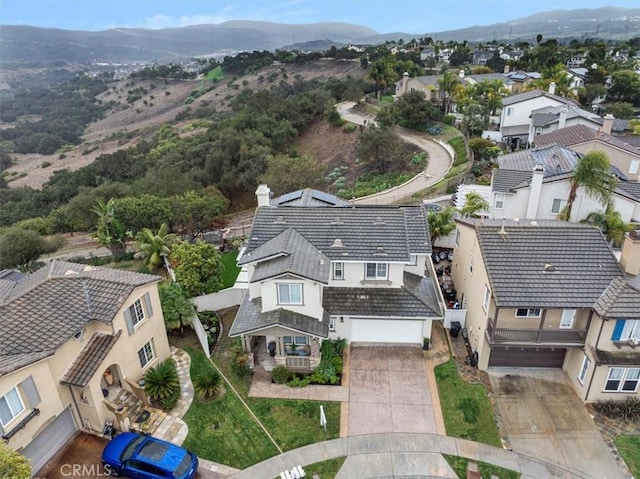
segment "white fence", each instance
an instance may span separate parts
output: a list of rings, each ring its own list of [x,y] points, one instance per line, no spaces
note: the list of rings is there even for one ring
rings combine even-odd
[[[204,328],[197,315],[192,318],[192,326],[207,357],[210,357],[211,353],[209,346],[207,333]]]
[[[451,327],[451,321],[459,321],[463,329],[465,326],[467,309],[445,309],[444,322],[444,327],[447,329]]]
[[[196,306],[199,311],[215,311],[239,305],[241,304],[248,290],[232,287],[213,293],[192,298],[191,300]]]

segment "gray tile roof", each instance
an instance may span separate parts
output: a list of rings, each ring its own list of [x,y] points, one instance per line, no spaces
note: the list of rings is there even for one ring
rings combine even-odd
[[[315,336],[322,338],[327,338],[329,333],[329,315],[325,312],[322,320],[281,308],[262,313],[262,298],[249,299],[249,295],[247,295],[240,306],[233,324],[229,332],[229,337],[234,337],[249,333],[256,332],[272,327],[279,326],[290,329],[294,331]]]
[[[499,220],[485,220],[457,219],[462,223],[475,227],[494,298],[498,307],[561,308],[591,308],[614,278],[622,276],[622,271],[600,230],[592,226],[558,221],[504,221],[504,234],[500,233],[503,222]]]
[[[441,316],[436,298],[435,287],[430,278],[425,278],[405,272],[404,277],[404,286],[400,288],[339,288],[335,287],[325,288],[323,292],[323,307],[332,315],[349,315],[383,317],[424,318],[437,317]]]
[[[619,181],[617,187],[616,191],[627,196],[631,196],[634,200],[640,201],[640,183],[628,181]]]
[[[256,266],[250,281],[255,282],[289,273],[306,278],[324,283],[328,283],[331,264],[329,258],[320,251],[311,243],[301,235],[295,229],[289,228],[258,248],[248,255],[243,255],[239,264],[255,261],[257,254],[262,255],[272,251],[273,246],[281,246],[281,250],[276,252],[278,256],[259,262]],[[267,255],[271,257],[274,253]]]
[[[501,127],[500,130],[504,137],[511,136],[524,135],[528,135],[529,131],[529,123],[526,124],[518,125]]]
[[[631,319],[636,320],[640,319],[640,283],[635,283],[626,278],[622,277],[616,277],[609,285],[595,303],[594,309],[598,315],[604,318],[611,319]]]
[[[640,157],[640,150],[614,136],[595,130],[585,125],[574,125],[569,127],[564,128],[548,133],[536,136],[535,143],[539,146],[544,146],[556,144],[569,147],[575,145],[595,140],[604,144],[608,144],[626,151]]]
[[[566,109],[567,115],[567,119],[583,118],[590,121],[595,125],[602,125],[602,118],[598,115],[580,108],[576,105],[570,103],[566,105],[548,106],[532,111],[533,122],[534,126],[543,126],[557,122],[562,111]]]
[[[265,257],[265,252],[259,248],[291,227],[332,261],[380,261],[383,257],[385,262],[408,262],[411,254],[431,254],[431,249],[426,210],[421,206],[357,206],[326,208],[322,207],[258,208],[255,215],[249,242],[245,251],[247,258]],[[280,243],[269,247],[269,251],[276,251],[280,247]],[[337,239],[341,240],[343,247],[332,247]],[[243,263],[255,261],[244,257],[239,260]],[[277,241],[284,241],[284,237]]]
[[[553,145],[543,147],[538,147],[534,149],[530,149],[522,150],[507,154],[498,156],[497,161],[500,169],[526,171],[531,172],[536,165],[542,165],[545,169],[545,176],[561,173],[573,171],[578,161],[582,154],[561,146]]]
[[[19,365],[24,367],[25,358],[36,358],[53,353],[61,345],[82,329],[87,323],[93,320],[109,324],[135,287],[160,281],[159,277],[150,275],[113,269],[99,268],[63,261],[54,261],[14,284],[12,289],[0,289],[4,293],[0,299],[0,355],[0,377]]]
[[[122,331],[118,331],[114,336],[99,332],[95,332],[79,352],[76,356],[63,375],[60,381],[61,384],[83,387],[87,385],[102,363],[121,335]]]
[[[543,96],[554,100],[564,104],[573,103],[577,103],[567,98],[551,94],[548,92],[537,89],[518,93],[502,99],[502,105],[506,106],[525,101]]]
[[[288,207],[292,206],[297,207],[315,207],[348,206],[349,202],[328,193],[308,188],[284,194],[284,195],[270,200],[271,206]]]
[[[497,192],[503,192],[505,193],[513,191],[515,187],[524,182],[529,183],[532,177],[532,171],[507,170],[507,169],[498,168],[493,170],[492,175],[492,191]]]

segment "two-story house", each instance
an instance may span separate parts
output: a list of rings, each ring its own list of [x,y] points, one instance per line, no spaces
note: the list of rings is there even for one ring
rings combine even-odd
[[[257,191],[258,203],[248,243],[237,263],[248,267],[249,291],[241,305],[229,333],[230,337],[240,337],[245,351],[267,350],[275,356],[275,362],[293,368],[312,369],[320,362],[320,346],[323,339],[341,337],[353,342],[422,344],[423,338],[431,336],[431,321],[443,318],[443,302],[430,258],[431,248],[426,209],[422,206],[365,206],[345,205],[339,201],[325,201],[321,207],[316,200],[303,207],[297,202],[269,201],[269,188],[262,184]],[[318,198],[331,195],[315,192]]]
[[[560,96],[555,95],[555,84],[553,83],[549,86],[549,91],[533,90],[521,92],[502,99],[502,109],[500,121],[500,132],[502,137],[502,141],[513,148],[517,148],[526,144],[528,140],[531,120],[531,113],[536,110],[546,107],[555,107],[563,105],[572,104],[579,106],[574,101]]]
[[[101,432],[106,421],[112,421],[119,430],[125,428],[121,421],[128,411],[115,411],[109,400],[124,389],[142,400],[146,400],[143,387],[138,384],[146,370],[169,356],[169,348],[157,288],[158,276],[89,266],[62,261],[55,261],[19,280],[0,279],[0,430],[4,442],[30,459],[34,474],[79,429],[91,432]]]
[[[467,309],[466,323],[471,347],[477,352],[479,369],[496,367],[542,367],[563,369],[571,379],[577,394],[586,401],[636,393],[640,375],[640,350],[634,349],[640,334],[638,278],[626,276],[599,229],[587,225],[555,221],[507,220],[479,220],[458,218],[452,274],[463,308]],[[640,231],[636,237],[626,240],[622,255],[630,260],[625,265],[626,272],[638,271],[640,252]]]
[[[583,124],[574,125],[535,137],[536,146],[560,145],[585,154],[591,151],[602,151],[607,154],[612,166],[616,167],[631,181],[640,183],[640,149],[633,145],[625,142],[623,138],[616,137],[611,135],[614,117],[610,115],[606,115],[603,120],[602,128],[597,129],[591,128]]]
[[[529,144],[535,144],[537,136],[575,125],[585,125],[591,128],[596,129],[601,128],[603,124],[603,119],[598,115],[582,109],[571,103],[558,106],[548,106],[538,109],[532,111],[528,139]]]
[[[564,147],[554,145],[545,147],[518,151],[497,157],[499,167],[492,171],[489,218],[494,218],[551,220],[556,218],[566,205],[570,190],[573,171],[583,154]],[[615,210],[619,212],[623,221],[628,222],[640,221],[640,183],[629,181],[617,168],[612,167],[611,174],[618,177],[618,184],[612,195]],[[605,210],[601,203],[587,194],[583,187],[579,187],[570,220],[576,222],[585,219],[589,214]]]

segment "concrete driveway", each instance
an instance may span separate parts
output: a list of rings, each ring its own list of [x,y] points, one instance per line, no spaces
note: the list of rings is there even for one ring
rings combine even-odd
[[[376,433],[436,433],[436,425],[423,350],[418,346],[393,345],[369,345],[362,343],[355,343],[350,346],[349,379],[348,436]]]
[[[605,479],[624,477],[608,448],[584,406],[571,388],[563,370],[546,369],[496,368],[489,370],[489,376],[503,421],[514,451],[557,463],[570,470]]]

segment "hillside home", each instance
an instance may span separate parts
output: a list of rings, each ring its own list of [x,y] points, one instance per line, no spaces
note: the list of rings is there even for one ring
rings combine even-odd
[[[510,61],[512,62],[516,62],[520,60],[524,54],[524,50],[513,50],[511,51],[504,51],[500,53],[500,58],[508,62]]]
[[[430,258],[431,248],[426,209],[421,206],[361,206],[345,205],[322,192],[315,192],[315,201],[307,205],[288,205],[281,199],[269,201],[269,188],[262,184],[257,191],[258,203],[249,240],[237,263],[248,266],[249,291],[238,311],[228,336],[241,337],[244,350],[262,353],[269,351],[275,359],[275,363],[298,369],[312,369],[319,364],[322,339],[344,337],[351,342],[422,344],[423,338],[431,336],[431,322],[443,318],[443,302]],[[304,197],[303,192],[294,192],[284,197]]]
[[[515,94],[523,91],[528,89],[529,86],[532,82],[541,78],[541,74],[538,72],[512,71],[514,72],[509,71],[509,67],[508,64],[505,68],[505,75],[510,86],[510,91]]]
[[[538,109],[532,111],[529,129],[528,143],[534,144],[537,136],[568,127],[576,125],[584,125],[594,129],[602,128],[603,120],[599,115],[582,109],[572,103],[563,105],[557,106],[548,106]]]
[[[493,218],[555,220],[558,214],[564,209],[569,195],[572,173],[582,154],[566,148],[554,145],[548,147],[526,150],[522,150],[497,157],[499,167],[492,171],[489,218]],[[618,169],[612,167],[612,174],[618,176],[618,185],[613,195],[614,208],[625,222],[640,221],[640,184],[628,181]],[[585,194],[584,188],[579,188],[572,210],[571,221],[577,222],[584,219],[591,213],[604,210],[601,203]]]
[[[17,450],[30,459],[34,474],[79,429],[91,432],[101,432],[106,422],[111,421],[120,431],[126,427],[127,410],[116,411],[111,400],[125,390],[142,401],[148,401],[139,382],[148,368],[166,359],[170,353],[157,288],[160,277],[118,270],[94,267],[62,261],[54,261],[32,274],[19,280],[0,279],[0,427],[2,438],[12,449]]]
[[[561,368],[567,373],[578,396],[585,401],[604,399],[622,399],[631,394],[637,394],[640,374],[640,284],[637,276],[640,254],[640,231],[627,236],[623,245],[622,260],[626,275],[598,229],[587,225],[554,221],[473,220],[457,218],[457,233],[452,274],[463,308],[467,309],[466,323],[471,346],[478,354],[479,368],[483,370],[494,367],[534,367]]]
[[[640,182],[640,149],[628,143],[622,138],[612,136],[611,132],[614,119],[612,115],[606,115],[603,120],[602,129],[595,129],[582,124],[571,126],[548,133],[537,136],[535,140],[536,146],[560,145],[584,154],[593,151],[602,151],[606,153],[612,165],[619,169],[630,181]]]
[[[566,62],[566,67],[569,69],[579,68],[586,64],[587,58],[587,53],[582,52],[572,55]]]
[[[555,84],[553,83],[549,86],[549,91],[536,90],[524,91],[502,99],[502,111],[500,121],[500,132],[502,137],[502,141],[513,148],[518,148],[527,144],[529,134],[532,112],[546,107],[556,107],[564,105],[572,104],[577,107],[577,103],[569,99],[555,95]]]

